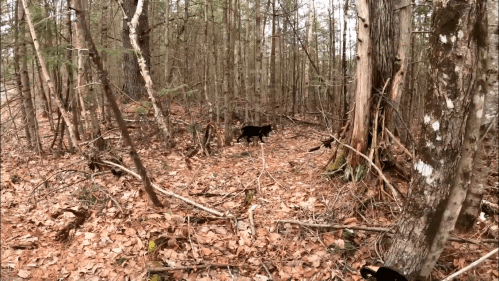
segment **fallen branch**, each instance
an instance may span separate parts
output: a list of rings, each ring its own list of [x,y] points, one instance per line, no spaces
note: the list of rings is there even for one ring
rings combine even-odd
[[[356,226],[344,225],[322,224],[316,224],[304,222],[302,222],[294,220],[277,220],[276,223],[286,223],[297,224],[301,226],[311,227],[315,228],[319,228],[340,229],[344,229],[349,228],[347,229],[363,230],[367,231],[384,232],[391,232],[390,228],[370,227]]]
[[[227,216],[220,212],[204,206],[182,196],[162,188],[153,183],[152,184],[153,188],[154,188],[158,191],[164,194],[181,200],[187,203],[207,212],[214,215],[221,217],[234,217],[231,215],[227,215]],[[120,165],[106,160],[102,160],[102,162],[119,168],[129,173],[134,176],[139,180],[143,179],[136,173]]]
[[[205,264],[201,265],[182,266],[174,267],[162,267],[150,268],[148,269],[148,273],[154,273],[170,271],[179,270],[199,269],[206,268],[219,268],[234,267],[232,268],[238,267],[238,266],[226,264]]]
[[[389,128],[385,128],[385,130],[392,139],[393,140],[397,143],[400,148],[401,146],[401,148],[406,155],[407,155],[412,159],[414,159],[413,155],[409,152],[407,148],[401,144],[401,142],[387,129]]]
[[[468,271],[484,261],[488,258],[497,253],[499,249],[499,248],[496,248],[469,265],[455,273],[449,276],[442,280],[443,281],[447,281],[454,280],[454,278]]]
[[[386,228],[380,227],[375,227],[353,226],[346,225],[320,224],[315,224],[306,222],[302,222],[294,220],[276,220],[275,223],[286,223],[295,224],[306,227],[317,228],[340,229],[349,229],[369,231],[378,232],[387,232],[390,236],[395,233],[391,226]],[[478,245],[484,243],[497,243],[498,245],[499,241],[495,239],[485,239],[478,241],[456,237],[451,237],[447,240],[452,241],[459,242],[476,244]]]

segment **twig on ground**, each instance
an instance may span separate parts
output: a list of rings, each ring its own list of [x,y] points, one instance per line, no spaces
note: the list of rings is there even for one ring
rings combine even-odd
[[[497,253],[499,249],[499,248],[496,248],[469,265],[455,273],[449,276],[442,280],[443,281],[447,281],[454,280],[454,278],[468,271],[484,261],[488,258]]]
[[[322,224],[316,224],[304,222],[302,222],[294,220],[278,220],[275,222],[280,223],[287,223],[296,224],[307,227],[320,228],[344,229],[349,228],[347,229],[363,230],[367,231],[386,232],[391,232],[390,228],[371,227],[355,226],[344,225]]]
[[[214,263],[216,264],[210,264],[194,265],[188,266],[168,267],[163,267],[149,268],[148,271],[150,273],[154,273],[170,271],[179,270],[199,269],[206,268],[217,268],[234,267],[232,268],[238,267],[238,266],[226,264],[218,264]]]
[[[272,275],[271,275],[269,270],[263,261],[262,263],[261,261],[262,266],[265,270],[268,276],[269,276],[269,280],[272,280]]]
[[[389,129],[385,127],[385,130],[391,138],[391,139],[395,141],[399,147],[403,150],[403,152],[407,155],[412,159],[414,159],[413,155],[412,155],[406,147],[402,145],[402,143],[388,130]]]
[[[379,174],[382,179],[392,192],[394,196],[395,201],[400,210],[402,210],[401,206],[398,199],[398,195],[399,195],[404,199],[405,199],[403,194],[389,182],[382,172],[367,156],[348,145],[341,142],[333,136],[338,143],[350,149],[357,154],[365,159]]]
[[[316,224],[294,220],[276,220],[275,223],[285,223],[296,224],[304,227],[319,228],[340,229],[344,229],[348,228],[349,229],[369,231],[378,232],[387,232],[387,235],[392,235],[396,232],[393,229],[393,225],[386,228],[380,227],[371,227],[357,226],[326,224]],[[456,237],[451,237],[447,240],[452,241],[459,242],[476,244],[487,243],[499,243],[499,241],[494,239],[485,239],[478,241]]]
[[[164,194],[181,200],[202,210],[208,213],[221,217],[234,217],[231,215],[225,215],[222,213],[218,211],[204,206],[193,201],[182,196],[172,192],[164,189],[153,183],[152,182],[152,186],[158,191]],[[102,162],[119,168],[129,173],[134,176],[139,180],[142,180],[141,176],[134,172],[118,164],[105,160],[102,161]]]

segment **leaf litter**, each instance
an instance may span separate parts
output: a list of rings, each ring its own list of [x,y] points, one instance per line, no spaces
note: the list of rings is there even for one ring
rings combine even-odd
[[[175,198],[160,196],[165,208],[154,207],[142,189],[141,182],[127,174],[118,179],[110,173],[92,174],[81,155],[37,155],[2,137],[1,194],[1,222],[2,278],[42,280],[213,280],[361,280],[359,271],[362,266],[376,264],[389,245],[389,237],[384,233],[343,229],[322,229],[277,222],[281,220],[294,220],[319,224],[341,224],[352,226],[388,227],[394,224],[399,213],[394,202],[380,192],[375,179],[357,183],[342,182],[340,178],[328,179],[319,170],[329,158],[329,149],[308,153],[308,149],[319,142],[321,135],[314,129],[296,124],[287,124],[269,137],[263,147],[234,144],[208,158],[201,153],[193,157],[191,170],[186,164],[185,157],[188,147],[193,145],[192,136],[184,127],[186,122],[174,122],[176,147],[170,150],[165,148],[157,135],[143,142],[136,131],[132,130],[139,153],[155,184],[222,213],[236,215],[238,220],[216,217]],[[492,245],[451,242],[443,253],[433,275],[441,278],[469,264],[491,249]],[[469,272],[480,280],[498,280],[497,259],[491,259]],[[488,231],[497,221],[497,216],[487,221],[480,221],[473,232],[463,237],[473,239],[487,238]],[[70,227],[80,213],[89,210],[81,226]],[[41,135],[50,135],[47,118],[39,123]],[[183,107],[173,104],[174,116],[187,116]],[[57,233],[68,226],[67,238],[56,242]],[[248,211],[252,206],[256,234],[252,233]],[[128,155],[120,153],[127,168],[134,167]],[[108,140],[115,150],[125,150],[121,143]],[[408,183],[399,181],[399,187],[407,192]],[[47,148],[51,139],[44,138],[42,146]],[[115,130],[104,134],[120,137]],[[375,198],[375,203],[367,204],[366,198]]]

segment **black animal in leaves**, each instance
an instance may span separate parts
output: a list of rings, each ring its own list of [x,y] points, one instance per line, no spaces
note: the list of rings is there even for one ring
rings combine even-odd
[[[237,142],[239,142],[241,138],[246,138],[246,139],[248,143],[250,142],[250,138],[254,136],[258,136],[261,142],[264,143],[263,139],[261,138],[264,136],[268,137],[270,132],[272,131],[271,124],[260,127],[258,126],[246,126],[242,128],[241,127],[242,134],[238,137]]]
[[[368,267],[364,267],[362,268],[361,268],[360,272],[362,276],[365,280],[376,281],[407,281],[407,278],[401,274],[397,271],[389,267],[381,267],[376,271],[375,271]]]

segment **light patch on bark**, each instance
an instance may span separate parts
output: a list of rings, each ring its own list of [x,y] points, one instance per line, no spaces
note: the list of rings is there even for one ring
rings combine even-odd
[[[479,110],[477,110],[476,114],[477,118],[481,118],[483,114],[483,110],[481,109]]]
[[[424,122],[425,124],[429,124],[431,121],[431,117],[429,115],[425,115],[424,118]]]
[[[440,37],[439,37],[441,42],[445,44],[446,42],[447,44],[447,39],[445,35],[440,35]]]
[[[456,40],[456,37],[454,36],[452,36],[451,39],[450,39],[453,44]]]
[[[462,30],[459,30],[458,33],[458,39],[462,39],[464,36],[464,34]]]
[[[426,146],[431,149],[434,149],[435,147],[435,145],[431,142],[427,141],[429,142],[426,142]]]
[[[440,125],[438,121],[437,121],[433,123],[432,126],[432,127],[434,131],[438,131],[440,127]]]
[[[448,99],[446,99],[447,108],[449,109],[453,109],[454,108],[454,104],[453,104],[452,100]]]
[[[436,139],[438,141],[442,140],[442,138],[439,134],[438,136],[437,134]]]
[[[430,165],[425,163],[420,160],[415,166],[415,168],[422,176],[426,177],[430,176],[433,172],[433,167]]]

